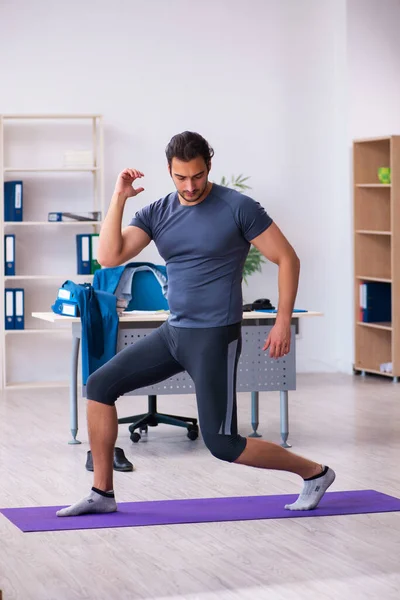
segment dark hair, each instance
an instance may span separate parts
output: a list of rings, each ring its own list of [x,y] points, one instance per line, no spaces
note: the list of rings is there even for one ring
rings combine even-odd
[[[211,160],[214,155],[214,151],[205,139],[199,134],[194,132],[186,131],[172,137],[166,149],[166,154],[169,166],[171,166],[172,160],[174,157],[180,160],[187,162],[199,156],[202,156],[208,168]]]

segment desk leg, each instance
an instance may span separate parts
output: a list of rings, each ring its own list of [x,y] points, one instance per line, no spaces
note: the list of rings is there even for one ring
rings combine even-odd
[[[289,433],[288,412],[288,391],[280,391],[280,408],[281,430],[281,435],[282,441],[281,446],[285,448],[290,448],[292,447],[287,441]]]
[[[71,368],[70,381],[70,426],[72,438],[68,443],[72,445],[81,444],[81,443],[76,437],[78,430],[78,401],[77,397],[78,393],[77,391],[78,383],[78,360],[79,354],[80,338],[73,335],[72,342]]]
[[[251,437],[256,437],[254,438],[262,437],[257,431],[259,423],[259,392],[251,392],[251,424],[253,429],[253,433],[248,436]]]

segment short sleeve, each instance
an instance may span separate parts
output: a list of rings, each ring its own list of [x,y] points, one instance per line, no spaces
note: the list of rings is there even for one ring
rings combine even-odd
[[[153,238],[152,232],[151,221],[151,215],[150,204],[137,211],[129,224],[131,226],[136,226],[142,229],[148,234],[150,238]]]
[[[237,210],[237,217],[239,225],[245,239],[249,242],[265,231],[273,222],[272,218],[267,213],[260,203],[247,196],[243,195],[243,196]]]

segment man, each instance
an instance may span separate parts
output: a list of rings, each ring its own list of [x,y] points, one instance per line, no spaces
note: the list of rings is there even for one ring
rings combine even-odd
[[[115,403],[118,397],[128,392],[163,380],[185,370],[195,383],[200,425],[204,442],[214,456],[222,460],[260,468],[289,471],[303,477],[303,489],[296,503],[285,507],[291,510],[309,510],[315,508],[335,477],[334,470],[294,454],[278,445],[254,438],[244,438],[237,433],[236,396],[236,371],[241,349],[242,294],[242,272],[251,242],[267,258],[279,266],[279,301],[276,321],[263,347],[274,358],[279,358],[290,352],[290,326],[299,277],[299,260],[293,248],[260,204],[247,196],[208,181],[213,151],[206,140],[197,133],[185,132],[173,137],[166,149],[169,172],[177,191],[139,210],[128,227],[121,231],[122,217],[127,199],[143,192],[143,187],[133,188],[134,182],[142,178],[143,173],[135,169],[125,169],[118,177],[111,203],[100,233],[98,252],[98,260],[104,267],[114,267],[134,258],[153,240],[166,263],[168,278],[169,319],[149,335],[125,349],[92,374],[87,381],[87,407],[88,429],[94,468],[94,482],[89,496],[69,507],[56,512],[58,516],[69,516],[93,512],[111,512],[118,510],[113,489],[113,454],[118,427]]]

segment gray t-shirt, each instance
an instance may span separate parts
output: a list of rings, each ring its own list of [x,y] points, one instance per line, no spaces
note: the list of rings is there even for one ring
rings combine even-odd
[[[192,206],[181,205],[177,191],[137,211],[130,224],[143,229],[154,241],[159,252],[166,264],[168,279],[168,300],[170,311],[169,323],[174,326],[202,328],[228,325],[242,321],[242,272],[250,246],[250,241],[259,235],[271,225],[272,220],[261,205],[250,197],[224,186],[213,184],[210,194],[200,203]]]

